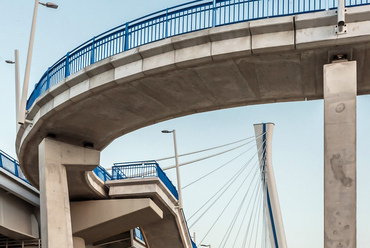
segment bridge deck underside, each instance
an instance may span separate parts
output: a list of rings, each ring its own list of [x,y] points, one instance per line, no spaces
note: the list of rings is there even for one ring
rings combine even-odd
[[[291,101],[322,99],[323,95],[323,65],[328,63],[328,49],[316,49],[314,50],[294,51],[266,54],[262,54],[207,63],[189,68],[173,70],[126,83],[117,85],[97,94],[92,94],[82,100],[69,105],[65,111],[49,113],[48,121],[41,124],[34,138],[28,142],[28,147],[37,147],[41,140],[49,134],[54,134],[59,140],[74,144],[81,145],[87,142],[94,144],[94,148],[100,150],[105,148],[113,139],[140,128],[169,119],[201,112],[247,105]],[[368,94],[370,90],[370,70],[365,69],[370,66],[370,43],[342,47],[334,49],[352,52],[352,58],[358,62],[358,94]],[[38,175],[37,166],[27,166],[23,169],[32,179],[33,183],[38,182]],[[24,165],[37,164],[37,148],[32,156],[28,156],[22,161]]]
[[[50,133],[60,141],[80,146],[90,142],[96,150],[102,150],[117,137],[146,126],[173,118],[201,112],[247,105],[291,101],[323,99],[323,65],[330,63],[334,55],[345,54],[349,60],[355,60],[357,64],[357,86],[359,95],[370,93],[370,50],[369,6],[350,9],[348,15],[348,35],[335,35],[336,15],[334,11],[296,16],[291,16],[230,25],[191,33],[156,42],[113,56],[89,66],[52,87],[39,97],[31,108],[27,118],[33,120],[33,125],[27,125],[18,132],[16,145],[21,167],[27,177],[34,185],[38,186],[38,144]]]

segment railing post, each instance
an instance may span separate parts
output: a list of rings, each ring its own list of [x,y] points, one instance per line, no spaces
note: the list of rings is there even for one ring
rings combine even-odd
[[[3,168],[5,167],[3,167],[2,158],[2,154],[0,154],[0,167]]]
[[[49,89],[50,85],[50,72],[49,74],[50,70],[50,67],[48,67],[47,72],[47,79],[46,86],[46,90]]]
[[[169,37],[168,36],[168,7],[166,10],[166,23],[165,38]]]
[[[124,51],[127,51],[129,46],[128,37],[129,37],[128,30],[129,22],[126,23],[125,32],[125,40]]]
[[[91,52],[91,59],[90,64],[96,63],[95,62],[95,37],[93,37]]]
[[[215,27],[216,25],[216,0],[213,0],[213,20],[212,27]]]
[[[15,176],[19,177],[18,168],[17,169],[17,164],[14,160],[14,165],[15,169],[14,172]]]
[[[65,68],[65,77],[68,77],[70,75],[70,71],[69,66],[70,65],[69,58],[69,51],[66,55]]]

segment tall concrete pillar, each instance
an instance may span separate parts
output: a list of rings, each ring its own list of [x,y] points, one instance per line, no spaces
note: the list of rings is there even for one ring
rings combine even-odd
[[[356,98],[357,92],[356,61],[339,60],[324,66],[324,168],[324,214],[325,248],[356,248]]]
[[[51,139],[46,138],[39,144],[39,172],[40,194],[41,228],[41,236],[43,248],[73,248],[73,243],[71,219],[67,174],[67,168],[73,168],[77,166],[94,165],[99,165],[100,153],[97,151],[67,144]]]

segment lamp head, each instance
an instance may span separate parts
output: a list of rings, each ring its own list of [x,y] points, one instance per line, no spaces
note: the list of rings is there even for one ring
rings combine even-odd
[[[11,64],[15,64],[15,62],[10,60],[5,60],[6,63]]]
[[[56,9],[58,8],[58,5],[50,2],[47,2],[46,5],[46,7]]]
[[[160,132],[165,133],[173,133],[173,129],[172,131],[168,130],[163,130]]]
[[[50,2],[44,3],[40,2],[38,3],[49,8],[57,9],[58,7],[58,5]]]

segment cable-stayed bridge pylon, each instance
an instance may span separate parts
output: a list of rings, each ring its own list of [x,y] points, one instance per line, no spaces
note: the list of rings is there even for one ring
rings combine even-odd
[[[272,123],[264,123],[260,124],[255,124],[254,126],[256,137],[256,142],[257,146],[262,145],[263,149],[259,150],[258,153],[260,163],[261,179],[263,185],[264,201],[264,205],[268,228],[270,237],[271,247],[274,248],[286,248],[287,246],[284,228],[281,213],[279,201],[276,186],[274,173],[272,165],[272,139],[274,124]]]

